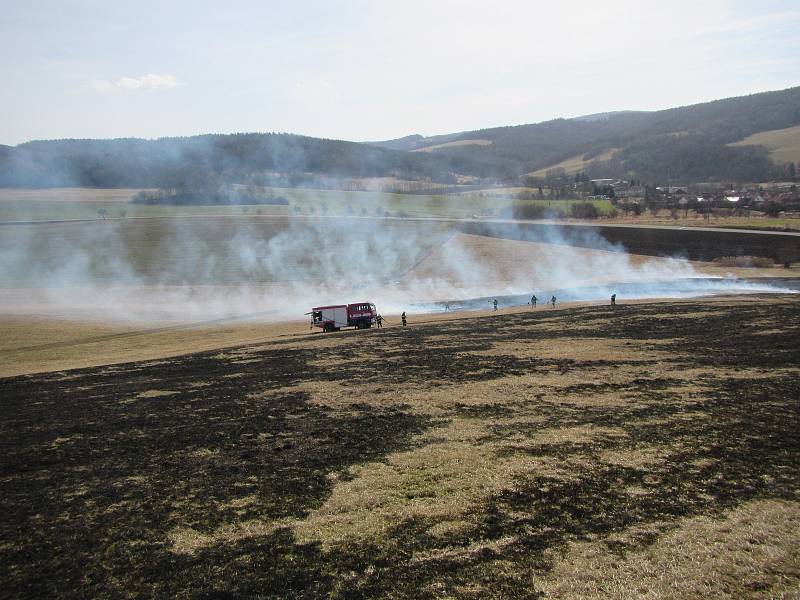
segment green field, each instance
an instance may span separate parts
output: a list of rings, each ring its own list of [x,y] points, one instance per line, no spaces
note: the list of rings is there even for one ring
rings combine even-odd
[[[0,189],[0,222],[88,219],[99,219],[104,212],[109,219],[176,216],[204,216],[213,215],[230,216],[253,215],[276,216],[295,215],[318,216],[331,215],[374,216],[388,214],[392,216],[469,218],[474,215],[499,216],[512,205],[531,204],[550,207],[569,215],[570,206],[578,200],[519,200],[514,197],[520,188],[497,189],[483,193],[469,193],[454,195],[413,195],[376,192],[272,188],[273,195],[287,198],[290,206],[272,205],[215,206],[182,206],[133,204],[129,200],[137,190],[103,190],[81,189],[24,190]],[[608,200],[593,200],[602,214],[609,214],[613,206]]]

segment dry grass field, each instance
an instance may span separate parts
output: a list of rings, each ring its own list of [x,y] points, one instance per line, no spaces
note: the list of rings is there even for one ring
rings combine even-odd
[[[613,148],[587,159],[585,154],[578,155],[564,160],[559,163],[534,171],[528,174],[535,177],[545,177],[548,170],[559,168],[563,168],[567,175],[573,175],[586,169],[589,164],[594,161],[602,162],[610,160],[614,153],[620,149]]]
[[[730,145],[736,146],[753,145],[764,145],[770,152],[770,156],[774,161],[779,163],[800,162],[800,126],[797,126],[784,129],[761,132],[750,136],[745,139]]]
[[[279,330],[257,343],[169,358],[0,379],[4,451],[0,456],[0,568],[3,597],[89,597],[578,598],[790,598],[800,593],[800,410],[800,301],[792,295],[513,311],[495,314],[411,318],[410,327],[311,335]]]
[[[432,152],[438,149],[474,145],[485,146],[493,144],[491,140],[481,139],[467,139],[463,140],[460,140],[438,144],[412,150],[410,152]]]
[[[166,358],[189,353],[259,342],[269,339],[302,336],[309,334],[309,323],[299,318],[292,321],[275,323],[237,319],[225,319],[154,324],[89,320],[89,315],[78,321],[73,313],[69,319],[29,315],[14,315],[0,318],[0,377],[24,374],[81,368],[126,362]]]

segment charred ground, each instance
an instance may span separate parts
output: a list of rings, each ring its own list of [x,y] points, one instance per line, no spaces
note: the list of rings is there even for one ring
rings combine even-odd
[[[644,551],[687,519],[703,514],[716,519],[744,504],[777,498],[796,511],[800,487],[800,300],[786,296],[533,311],[341,334],[189,355],[172,359],[1,379],[3,452],[0,461],[0,559],[4,596],[355,597],[428,597],[432,595],[537,597],[543,594],[548,574],[576,542],[595,543],[620,560]],[[720,589],[734,595],[780,593],[800,586],[800,563],[767,564]]]

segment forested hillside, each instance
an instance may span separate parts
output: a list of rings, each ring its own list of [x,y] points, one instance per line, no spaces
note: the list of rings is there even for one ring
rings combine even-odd
[[[68,186],[111,187],[185,187],[187,182],[210,178],[233,182],[241,182],[260,177],[290,185],[302,184],[310,173],[338,177],[370,177],[396,175],[405,179],[424,179],[451,181],[453,171],[492,175],[491,160],[476,161],[468,157],[418,155],[345,141],[321,139],[287,134],[249,134],[204,135],[185,138],[34,141],[11,148],[0,148],[0,187],[45,187]]]
[[[693,181],[707,179],[740,180],[758,180],[771,178],[776,170],[764,149],[755,146],[731,148],[727,145],[757,132],[786,128],[800,124],[800,86],[786,90],[757,94],[655,112],[625,112],[594,115],[590,118],[560,119],[536,124],[469,131],[454,135],[419,138],[409,137],[377,144],[397,146],[400,141],[413,142],[413,150],[440,145],[444,136],[450,142],[479,139],[491,141],[488,145],[450,145],[432,150],[430,154],[482,161],[491,159],[506,172],[526,173],[551,166],[571,157],[583,155],[589,159],[613,148],[618,150],[612,159],[602,161],[589,168],[590,176],[634,176],[654,181],[664,181],[669,178]]]

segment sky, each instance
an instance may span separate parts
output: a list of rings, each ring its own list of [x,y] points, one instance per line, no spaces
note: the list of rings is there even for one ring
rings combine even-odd
[[[277,2],[267,0],[185,1],[59,0],[0,0],[0,144],[14,145],[32,139],[184,136],[205,133],[276,131],[360,141],[389,139],[416,133],[427,135],[534,122],[615,110],[654,110],[800,85],[800,3],[795,1],[651,0],[558,1],[380,0]]]

